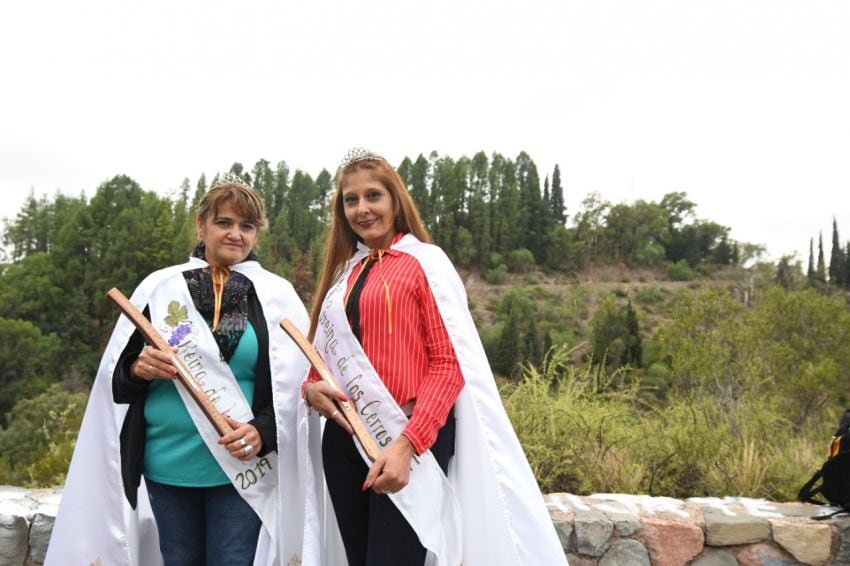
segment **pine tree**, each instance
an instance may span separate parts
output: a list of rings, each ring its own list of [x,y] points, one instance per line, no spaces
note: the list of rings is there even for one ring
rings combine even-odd
[[[469,179],[469,187],[470,191],[468,220],[469,230],[473,239],[473,246],[477,251],[480,262],[485,263],[491,251],[491,224],[490,220],[491,212],[490,195],[488,179],[489,162],[485,152],[478,152],[473,156],[470,166]]]
[[[777,267],[777,276],[776,274],[777,281],[781,286],[787,290],[791,290],[793,287],[793,278],[788,256],[782,256],[779,261]]]
[[[490,177],[491,190],[499,192],[496,194],[497,200],[493,209],[494,213],[493,222],[495,250],[502,254],[506,254],[520,247],[519,243],[521,236],[518,230],[520,223],[520,198],[517,184],[516,167],[513,161],[505,158],[498,154],[494,154],[491,160]]]
[[[407,181],[409,191],[411,196],[416,203],[422,217],[424,223],[429,227],[432,218],[428,179],[431,171],[429,161],[420,153],[410,170],[410,177]]]
[[[809,282],[813,282],[815,278],[814,260],[813,245],[813,239],[810,238],[810,245],[808,261],[807,274],[807,279]]]
[[[318,229],[318,219],[312,207],[314,200],[314,195],[318,192],[311,177],[297,168],[292,179],[292,183],[287,196],[288,225],[293,239],[300,250],[306,253]]]
[[[263,199],[267,217],[271,220],[274,220],[278,211],[279,204],[275,202],[275,178],[274,171],[271,169],[269,161],[261,159],[256,162],[252,171],[253,182],[252,187],[258,194]]]
[[[290,170],[285,161],[279,161],[276,165],[276,167],[272,174],[272,178],[266,185],[265,203],[267,216],[273,222],[278,218],[283,210],[288,210],[286,201],[289,189],[289,176]]]
[[[832,244],[829,268],[829,282],[834,285],[839,286],[843,286],[844,282],[845,269],[845,258],[843,248],[840,243],[836,221],[834,217],[833,222]]]
[[[527,327],[524,336],[523,353],[522,358],[525,363],[534,365],[538,365],[542,359],[542,346],[535,316],[528,317]]]
[[[556,163],[553,173],[551,193],[549,202],[553,218],[559,223],[564,224],[567,218],[565,212],[566,210],[564,198],[564,192],[561,183],[561,177],[559,167]]]
[[[498,340],[497,349],[493,362],[494,368],[502,374],[511,377],[520,358],[518,324],[516,311],[511,311],[508,316]]]
[[[850,241],[846,241],[845,258],[845,272],[843,282],[845,288],[850,288]]]
[[[541,201],[539,175],[536,166],[527,153],[523,151],[516,157],[516,170],[520,209],[516,228],[520,235],[518,246],[531,250],[537,259],[542,256],[542,240],[548,226],[549,215],[544,206],[539,206]]]
[[[196,189],[192,202],[192,208],[196,209],[198,204],[203,196],[207,191],[207,185],[206,178],[204,173],[202,173],[199,178],[197,182]]]
[[[721,237],[719,242],[712,252],[714,262],[720,265],[728,265],[732,263],[732,248],[728,241],[728,236],[724,233]]]
[[[826,269],[824,255],[822,232],[819,236],[818,255],[816,271],[815,272],[815,279],[822,283],[826,283],[826,276],[827,278]]]
[[[171,244],[171,256],[178,260],[185,258],[190,247],[195,230],[194,221],[194,217],[189,214],[189,206],[188,197],[191,185],[189,178],[184,178],[178,198],[173,204],[173,219],[175,235]]]
[[[636,368],[642,367],[642,342],[639,325],[635,309],[633,307],[629,298],[626,311],[626,325],[627,329],[626,348],[624,362]]]

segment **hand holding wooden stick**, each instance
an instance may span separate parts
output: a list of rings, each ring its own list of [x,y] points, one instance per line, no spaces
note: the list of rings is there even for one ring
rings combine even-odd
[[[296,326],[289,319],[285,318],[279,323],[283,329],[303,352],[322,379],[336,391],[342,394],[343,392],[324,361]],[[351,427],[354,433],[370,460],[374,462],[380,454],[380,450],[374,440],[370,435],[351,402],[335,399],[334,401],[344,417]]]
[[[184,363],[175,355],[167,342],[140,311],[116,288],[112,288],[107,292],[106,296],[134,325],[149,344],[155,348],[170,355],[172,363],[177,371],[177,379],[186,389],[198,405],[220,436],[230,433],[233,429],[206,394]]]

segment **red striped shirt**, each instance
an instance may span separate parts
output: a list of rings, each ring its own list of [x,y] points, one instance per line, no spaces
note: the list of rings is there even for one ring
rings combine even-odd
[[[430,448],[434,442],[464,384],[458,361],[433,295],[421,266],[414,257],[389,248],[373,268],[367,273],[360,299],[360,317],[361,341],[364,351],[396,402],[402,406],[415,399],[415,407],[403,434],[409,438],[419,455]],[[384,282],[388,285],[390,292],[392,334],[389,331],[390,318]],[[361,268],[356,266],[349,277],[348,287],[349,292]],[[316,381],[320,376],[311,370],[309,381]]]

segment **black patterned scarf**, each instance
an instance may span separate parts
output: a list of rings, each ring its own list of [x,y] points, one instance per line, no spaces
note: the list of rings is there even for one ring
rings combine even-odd
[[[253,291],[253,284],[246,276],[232,270],[224,288],[221,300],[220,320],[216,328],[211,328],[223,361],[229,361],[235,351],[248,323],[248,297]],[[210,321],[214,319],[215,297],[210,267],[206,267],[184,272],[184,276],[195,307],[204,318]],[[191,256],[204,259],[205,245],[201,241],[192,252]],[[251,251],[245,261],[257,261],[257,256]]]

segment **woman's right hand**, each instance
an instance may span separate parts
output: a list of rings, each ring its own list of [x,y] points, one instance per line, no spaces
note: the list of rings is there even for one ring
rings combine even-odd
[[[336,390],[326,382],[322,381],[312,381],[307,383],[304,394],[305,400],[310,407],[326,418],[334,421],[344,429],[350,436],[355,433],[347,420],[337,407],[335,400],[342,401],[349,401],[344,393]]]
[[[173,379],[177,376],[177,371],[172,362],[169,354],[156,349],[150,346],[145,346],[135,361],[131,364],[130,371],[132,376],[146,381],[150,381],[154,379]],[[173,353],[177,353],[176,348]]]

